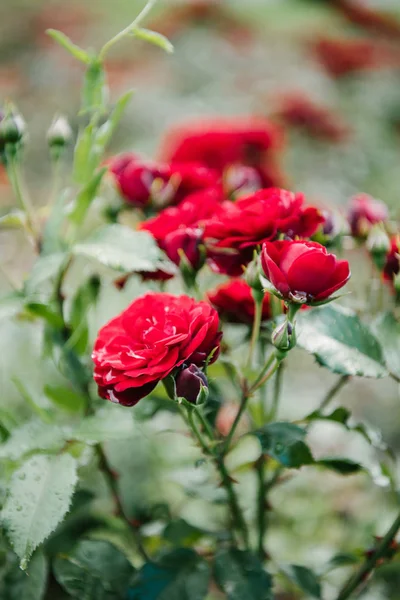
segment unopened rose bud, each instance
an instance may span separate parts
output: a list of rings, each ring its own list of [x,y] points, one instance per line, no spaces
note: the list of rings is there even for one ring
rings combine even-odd
[[[47,140],[50,148],[58,147],[56,148],[62,148],[67,145],[71,141],[72,137],[72,130],[67,119],[63,116],[55,117],[48,131],[47,136]]]
[[[228,196],[234,196],[248,194],[252,193],[263,187],[262,184],[261,178],[257,170],[252,167],[240,165],[236,165],[228,168],[224,174],[224,188]]]
[[[18,113],[10,113],[3,118],[0,122],[0,143],[2,147],[8,144],[12,145],[16,145],[21,142],[23,138],[26,131],[26,124],[22,116]]]
[[[182,261],[187,263],[191,270],[196,272],[204,265],[204,254],[201,249],[203,234],[202,230],[198,228],[181,228],[172,232],[166,236],[162,244],[164,250],[170,260],[179,266],[181,266]]]
[[[194,364],[192,364],[187,367],[183,368],[178,374],[176,378],[176,396],[185,398],[189,402],[193,404],[199,404],[204,402],[208,391],[208,383],[206,375]]]
[[[367,238],[373,224],[384,222],[388,219],[388,209],[385,203],[372,197],[367,194],[358,194],[351,199],[349,211],[348,215],[348,219],[352,235],[357,238]]]
[[[374,262],[379,270],[383,270],[386,262],[386,257],[391,247],[390,239],[383,227],[379,225],[374,225],[371,229],[366,242],[366,246],[370,253]]]
[[[277,349],[281,351],[286,352],[293,348],[296,344],[296,338],[294,325],[290,321],[286,320],[273,331],[271,340],[273,344]]]

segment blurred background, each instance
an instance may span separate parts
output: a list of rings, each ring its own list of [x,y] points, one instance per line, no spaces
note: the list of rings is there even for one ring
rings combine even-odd
[[[161,0],[145,25],[167,35],[176,49],[171,57],[156,47],[128,39],[114,48],[107,62],[111,99],[116,100],[126,89],[135,88],[135,95],[112,142],[110,153],[132,150],[156,157],[165,129],[180,121],[204,116],[257,114],[267,116],[282,127],[283,140],[279,159],[287,188],[304,192],[312,203],[342,210],[353,193],[366,192],[388,203],[393,219],[400,218],[400,0]],[[44,33],[47,28],[60,29],[81,47],[97,49],[133,19],[143,5],[144,0],[88,0],[84,1],[0,0],[0,104],[12,99],[28,123],[29,139],[26,150],[26,177],[36,206],[42,206],[51,186],[46,132],[56,112],[65,114],[77,131],[82,67]],[[317,565],[330,557],[334,546],[353,548],[367,544],[377,529],[383,531],[391,519],[395,500],[382,488],[359,476],[342,479],[333,475],[325,476],[322,489],[318,473],[304,473],[275,492],[271,502],[282,509],[281,519],[269,542],[282,559]],[[384,441],[400,452],[400,408],[397,385],[390,381],[357,380],[342,391],[340,401],[360,419],[383,431]],[[281,417],[293,420],[312,410],[336,377],[314,365],[311,358],[297,350],[286,375]],[[16,356],[25,355],[26,369],[38,386],[43,373],[37,373],[32,341],[19,337],[14,327],[1,333],[10,337],[10,356],[1,357],[1,375],[8,376]],[[29,265],[28,248],[16,232],[0,232],[0,260],[22,278]],[[328,446],[332,435],[332,450],[365,462],[370,461],[365,443],[327,426],[311,433],[318,447],[322,436]],[[372,600],[400,600],[400,569],[389,567],[383,570],[376,586],[362,598]],[[360,249],[349,251],[353,266],[353,301],[357,302],[357,286],[365,285],[371,274],[367,262],[360,259]],[[14,204],[5,175],[0,172],[0,215]],[[128,299],[129,289],[117,300],[108,296],[103,299],[101,322]],[[155,495],[159,481],[149,466],[148,478],[134,495]],[[171,453],[162,457],[167,464],[181,442],[167,433],[159,443]],[[142,458],[132,459],[127,468],[139,468],[135,461],[157,460],[157,451],[142,444]],[[178,503],[171,474],[163,496]],[[184,516],[190,521],[197,510],[195,505]],[[7,291],[7,284],[0,277],[0,291]],[[129,481],[121,481],[129,495]],[[9,399],[16,393],[6,386]]]

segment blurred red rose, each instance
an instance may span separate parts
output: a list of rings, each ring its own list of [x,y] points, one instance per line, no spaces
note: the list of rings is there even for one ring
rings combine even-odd
[[[281,234],[285,234],[291,237],[297,236],[308,237],[316,231],[323,218],[316,208],[303,206],[304,198],[302,194],[297,194],[277,188],[261,189],[254,194],[241,198],[236,203],[224,202],[219,209],[214,217],[205,222],[205,229],[204,236],[208,259],[212,268],[218,272],[234,276],[239,275],[243,272],[243,266],[252,260],[254,248],[266,241],[270,240]]]
[[[263,118],[249,117],[247,118],[237,118],[201,121],[178,127],[168,133],[162,145],[161,154],[162,160],[178,163],[191,162],[200,163],[223,174],[226,168],[236,165],[250,166],[256,170],[261,181],[261,187],[265,187],[282,184],[282,176],[276,163],[276,151],[282,147],[282,135],[279,129]]]
[[[142,208],[151,203],[158,207],[179,203],[188,195],[196,191],[213,187],[218,185],[220,179],[218,173],[199,164],[188,163],[171,165],[142,159],[134,154],[128,153],[117,156],[109,161],[110,170],[114,175],[121,194],[127,202]]]
[[[207,302],[198,302],[186,296],[175,296],[168,294],[155,294],[149,293],[135,300],[129,307],[100,330],[97,337],[92,355],[94,363],[94,377],[101,397],[126,406],[132,406],[154,389],[157,384],[183,363],[194,364],[202,368],[210,354],[214,351],[211,362],[216,360],[219,349],[221,336],[217,312]]]
[[[319,302],[325,300],[346,283],[350,276],[349,264],[346,260],[338,261],[336,256],[327,252],[326,248],[316,242],[302,241],[278,241],[274,242],[266,242],[263,246],[261,256],[262,267],[267,278],[283,298],[305,303]]]
[[[376,69],[398,65],[399,61],[399,56],[394,53],[385,45],[368,39],[350,38],[323,38],[318,41],[314,47],[317,58],[331,75],[338,78],[361,71]]]
[[[400,272],[400,235],[395,235],[391,240],[391,246],[389,251],[387,255],[383,273],[384,273],[384,278],[389,281],[392,281],[395,276]]]
[[[221,317],[227,321],[233,323],[253,323],[255,308],[255,303],[250,286],[242,279],[232,279],[216,288],[215,290],[208,292],[207,296],[212,305],[215,307]],[[262,321],[271,318],[270,296],[267,292],[264,297],[262,311]]]
[[[334,143],[341,142],[347,137],[349,130],[340,117],[328,108],[317,104],[305,94],[301,93],[291,93],[280,98],[280,105],[276,114],[286,125],[301,128],[311,136],[316,138]]]
[[[182,253],[193,270],[196,271],[201,267],[204,261],[200,247],[203,239],[203,231],[198,228],[180,228],[168,234],[160,245],[170,260],[179,266],[182,261]]]
[[[378,200],[367,194],[362,193],[353,197],[350,202],[348,215],[348,219],[352,235],[356,237],[366,238],[373,224],[387,221],[389,215],[387,206],[382,201]]]

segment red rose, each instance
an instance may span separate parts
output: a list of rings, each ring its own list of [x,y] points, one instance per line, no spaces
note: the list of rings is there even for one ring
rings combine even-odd
[[[346,260],[338,261],[334,255],[327,252],[326,248],[316,242],[302,241],[278,241],[276,242],[266,242],[263,246],[261,256],[262,268],[267,278],[284,299],[306,303],[319,302],[325,300],[337,290],[345,285],[350,276],[349,264]]]
[[[217,358],[222,334],[218,330],[219,324],[217,312],[206,302],[198,302],[186,296],[175,296],[168,294],[149,293],[135,300],[129,307],[100,330],[94,346],[92,357],[94,364],[94,377],[101,397],[126,406],[132,406],[154,389],[157,384],[184,363],[191,363],[201,367],[214,350],[211,363]]]
[[[300,128],[313,137],[334,143],[343,141],[347,137],[348,129],[342,121],[339,116],[327,108],[317,104],[307,96],[301,93],[293,93],[285,96],[280,99],[280,105],[277,112],[277,116],[288,126]]]
[[[386,257],[386,262],[384,268],[384,278],[389,281],[392,281],[395,276],[400,272],[400,236],[398,235],[391,239],[391,246],[389,251]]]
[[[278,128],[263,118],[249,117],[245,118],[224,119],[201,121],[179,127],[168,133],[163,144],[161,155],[162,159],[174,163],[197,162],[217,171],[222,175],[225,169],[233,165],[243,165],[252,167],[256,169],[261,180],[261,187],[281,184],[282,177],[275,162],[275,154],[282,144],[282,135]]]
[[[254,318],[255,308],[255,302],[249,285],[242,279],[232,279],[207,294],[208,299],[218,312],[221,317],[232,323],[252,323]],[[271,318],[270,298],[268,293],[266,293],[263,301],[262,316],[262,320],[266,320]]]
[[[217,186],[219,182],[219,177],[218,173],[199,164],[188,163],[171,165],[142,159],[133,154],[124,154],[114,158],[110,162],[110,170],[114,175],[121,194],[127,202],[139,207],[144,207],[151,203],[158,207],[179,203],[187,196],[196,191]]]
[[[202,244],[203,233],[201,229],[197,228],[180,228],[168,234],[163,241],[161,246],[170,260],[179,266],[181,262],[183,253],[188,262],[194,271],[196,271],[201,267],[204,262],[202,258],[202,253],[199,246]]]
[[[351,230],[352,236],[366,238],[373,224],[386,221],[388,218],[388,209],[384,202],[375,199],[370,195],[361,193],[355,196],[351,199],[348,217]]]
[[[297,236],[308,237],[314,233],[323,219],[316,207],[303,207],[304,199],[303,195],[276,188],[261,189],[254,194],[241,198],[236,203],[228,202],[223,203],[214,217],[206,221],[204,237],[208,256],[211,266],[215,271],[235,276],[243,273],[243,266],[252,260],[254,248],[282,233],[292,237]]]

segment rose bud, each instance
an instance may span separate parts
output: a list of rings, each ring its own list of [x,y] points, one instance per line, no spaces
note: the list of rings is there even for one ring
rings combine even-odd
[[[62,116],[57,116],[59,117],[55,117],[48,131],[47,136],[47,140],[50,148],[55,147],[64,147],[71,141],[72,137],[72,130],[66,117]]]
[[[227,168],[223,177],[224,190],[227,196],[247,195],[253,193],[262,187],[262,180],[257,170],[252,167],[241,165],[234,165]]]
[[[161,245],[162,248],[165,252],[170,260],[180,267],[182,260],[186,261],[193,271],[198,271],[204,263],[204,253],[201,252],[202,234],[202,230],[198,228],[192,228],[188,227],[179,229],[168,234],[165,238]]]
[[[351,199],[348,217],[352,235],[358,238],[364,239],[367,237],[372,225],[377,223],[384,222],[388,219],[388,209],[385,203],[375,199],[371,196],[367,194],[358,194]]]
[[[386,256],[390,248],[390,241],[389,237],[384,229],[381,225],[377,224],[371,227],[371,229],[366,242],[366,246],[371,255],[372,259],[379,270],[382,271],[385,265],[386,260]]]
[[[0,145],[4,146],[8,144],[16,146],[18,144],[22,141],[26,131],[26,124],[22,116],[18,113],[8,113],[0,122]]]
[[[263,287],[260,278],[262,272],[261,268],[260,259],[256,254],[252,261],[250,262],[245,271],[245,280],[252,290],[257,293],[263,293]]]
[[[294,325],[287,320],[286,320],[273,331],[271,340],[273,345],[279,350],[286,352],[293,348],[296,344],[296,338]]]
[[[400,234],[391,239],[390,246],[389,250],[386,256],[386,260],[383,271],[384,277],[387,281],[392,281],[395,276],[399,274],[400,270]]]
[[[331,295],[346,284],[350,276],[349,262],[337,260],[336,256],[327,252],[326,248],[316,242],[302,241],[278,241],[264,243],[261,255],[262,266],[267,279],[272,285],[271,291],[279,297],[283,298],[287,301],[302,304],[316,305],[328,301]]]
[[[206,375],[194,364],[191,365],[182,369],[178,374],[176,378],[176,393],[178,397],[182,397],[192,404],[198,404],[200,399],[205,400],[201,398],[204,387],[208,392],[208,381]]]

